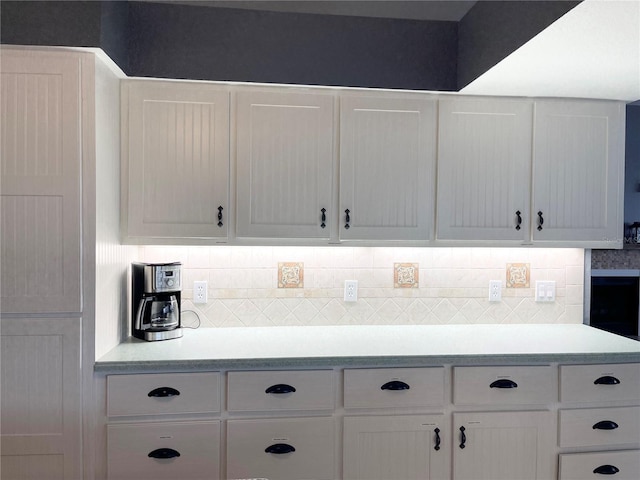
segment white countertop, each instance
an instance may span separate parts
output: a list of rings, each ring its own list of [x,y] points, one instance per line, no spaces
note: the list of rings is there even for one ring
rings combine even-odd
[[[602,362],[640,362],[640,342],[583,325],[450,325],[428,326],[347,326],[236,328],[203,328],[196,330],[185,329],[183,338],[148,343],[131,337],[96,361],[95,371],[102,372],[182,370],[187,369],[312,367],[316,366],[421,365],[450,363],[483,364],[499,361],[505,363],[570,361],[595,363]]]

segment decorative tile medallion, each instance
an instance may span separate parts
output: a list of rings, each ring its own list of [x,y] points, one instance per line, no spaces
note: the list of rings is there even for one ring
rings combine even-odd
[[[508,263],[506,269],[506,288],[529,288],[530,284],[530,264],[526,263]]]
[[[304,288],[304,264],[301,262],[287,262],[278,264],[278,288]]]
[[[394,263],[394,288],[419,288],[419,264],[415,263]]]

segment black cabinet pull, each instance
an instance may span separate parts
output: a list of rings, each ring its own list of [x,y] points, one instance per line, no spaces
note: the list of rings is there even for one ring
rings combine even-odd
[[[619,426],[616,422],[608,420],[604,420],[606,421],[601,421],[593,425],[592,429],[607,430],[613,430],[619,428]]]
[[[347,209],[345,211],[346,216],[345,219],[346,223],[345,225],[345,229],[349,229],[350,227],[349,222],[350,224],[350,211],[351,210]]]
[[[618,468],[612,465],[602,465],[593,470],[594,475],[595,474],[606,475],[613,475],[619,472]]]
[[[150,397],[168,397],[179,396],[180,392],[177,390],[173,388],[169,387],[159,387],[149,392],[148,395]]]
[[[466,446],[466,440],[465,427],[463,426],[462,425],[459,429],[461,433],[461,442],[459,446],[459,448],[464,449]]]
[[[223,225],[222,218],[223,220],[222,212],[224,207],[220,206],[218,208],[218,213],[217,217],[218,221],[218,227],[222,227]]]
[[[435,443],[434,450],[439,451],[440,449],[441,439],[439,433],[440,433],[440,429],[439,428],[435,428],[434,432],[435,434]]]
[[[620,380],[615,377],[606,375],[608,376],[604,376],[600,377],[594,381],[594,384],[599,385],[616,385],[621,383]]]
[[[295,448],[291,445],[283,443],[278,443],[270,446],[265,449],[266,453],[276,454],[280,455],[281,454],[285,454],[295,452]]]
[[[407,383],[400,381],[395,380],[397,381],[391,381],[386,383],[381,386],[381,390],[394,390],[392,391],[406,390],[410,389],[410,387]]]
[[[542,225],[544,224],[544,220],[542,211],[540,211],[537,213],[538,217],[538,225],[537,230],[540,231],[543,229]]]
[[[490,388],[494,388],[507,389],[516,388],[518,387],[517,383],[511,380],[507,379],[500,379],[495,381],[490,384]]]
[[[169,448],[162,448],[151,451],[147,456],[151,458],[162,459],[167,459],[179,457],[181,456],[179,452],[173,449]]]
[[[516,213],[517,220],[515,229],[518,231],[521,229],[521,225],[522,221],[521,212],[518,210]]]
[[[322,215],[321,218],[322,223],[321,224],[321,228],[325,228],[326,226],[325,221],[326,223],[326,210],[327,209],[323,208],[321,210]]]
[[[290,385],[286,384],[277,384],[269,387],[265,390],[265,393],[270,394],[284,394],[296,392],[296,388]]]

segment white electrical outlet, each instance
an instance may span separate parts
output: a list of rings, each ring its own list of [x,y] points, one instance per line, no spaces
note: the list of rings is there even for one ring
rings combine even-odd
[[[556,281],[536,281],[535,301],[538,302],[550,303],[555,301],[556,291]]]
[[[358,282],[355,280],[346,280],[344,290],[344,302],[356,302],[357,298]]]
[[[194,304],[203,304],[207,303],[207,291],[208,287],[207,285],[207,281],[194,281],[193,294],[193,300]]]
[[[492,302],[497,302],[501,301],[501,290],[502,286],[501,281],[495,280],[491,280],[489,286],[489,301]]]

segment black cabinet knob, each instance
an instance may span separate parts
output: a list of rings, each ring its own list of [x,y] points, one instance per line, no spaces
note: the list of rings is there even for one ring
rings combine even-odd
[[[291,445],[283,443],[278,443],[270,446],[265,449],[265,453],[275,454],[279,455],[284,454],[295,452],[295,448]]]
[[[616,467],[612,465],[602,465],[593,470],[594,475],[595,474],[606,475],[613,475],[619,472],[620,470]]]
[[[616,385],[621,383],[620,380],[615,377],[607,375],[597,378],[594,382],[595,385]]]
[[[171,397],[180,395],[179,391],[171,387],[159,387],[149,392],[148,395],[150,397],[154,397],[158,398],[163,397]]]
[[[406,383],[401,381],[395,380],[397,381],[391,381],[386,383],[381,386],[381,390],[391,390],[393,391],[406,390],[410,389],[410,386]]]
[[[179,452],[173,449],[169,448],[162,448],[151,451],[147,456],[151,458],[162,459],[167,459],[179,457],[181,456]]]
[[[509,389],[517,388],[518,387],[517,383],[509,379],[500,379],[495,381],[490,384],[490,388]]]
[[[594,429],[605,430],[613,430],[619,428],[619,426],[616,422],[608,420],[604,420],[606,421],[601,421],[594,424],[592,428]]]
[[[270,394],[284,394],[296,392],[296,388],[290,385],[286,384],[277,384],[269,387],[265,390],[265,393]]]

